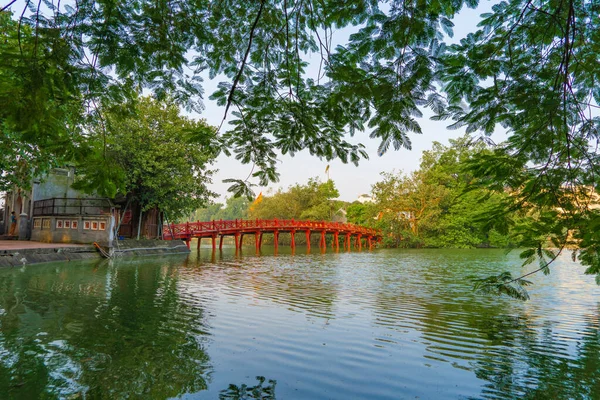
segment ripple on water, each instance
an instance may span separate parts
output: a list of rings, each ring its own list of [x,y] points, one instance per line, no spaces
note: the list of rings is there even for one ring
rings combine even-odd
[[[380,251],[356,253],[288,254],[282,248],[279,256],[237,256],[225,252],[213,260],[209,253],[193,254],[187,259],[175,258],[121,262],[87,268],[85,263],[27,269],[23,272],[0,271],[0,286],[9,294],[0,298],[0,372],[7,371],[14,381],[9,386],[0,378],[0,394],[9,391],[14,398],[38,398],[43,390],[48,396],[107,393],[118,395],[147,393],[149,398],[218,398],[219,392],[231,385],[256,385],[256,376],[277,380],[276,394],[279,399],[435,399],[594,398],[594,389],[600,387],[600,290],[586,276],[571,272],[582,268],[562,257],[549,277],[536,277],[531,301],[525,303],[473,293],[470,278],[504,270],[521,271],[518,255],[491,250]],[[35,367],[43,359],[51,373]]]

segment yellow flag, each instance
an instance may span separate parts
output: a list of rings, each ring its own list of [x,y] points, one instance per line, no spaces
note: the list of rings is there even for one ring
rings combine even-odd
[[[329,164],[328,164],[325,170],[325,174],[327,174],[329,172],[330,166]]]
[[[249,207],[249,211],[254,211],[256,206],[262,201],[263,197],[262,192],[260,192],[258,196],[256,198],[251,204]]]

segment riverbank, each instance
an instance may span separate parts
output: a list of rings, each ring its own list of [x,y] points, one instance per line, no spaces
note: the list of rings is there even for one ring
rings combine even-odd
[[[35,264],[58,261],[83,260],[97,258],[101,257],[100,253],[91,245],[70,244],[56,243],[46,243],[31,241],[8,240],[6,241],[0,241],[0,267],[11,267],[31,264]]]
[[[88,245],[61,243],[47,243],[31,241],[5,240],[0,242],[0,267],[11,267],[49,262],[82,260],[103,258],[103,255],[92,245]],[[114,248],[114,257],[124,257],[158,255],[175,254],[188,254],[190,249],[181,241],[141,240],[125,240],[118,242]],[[104,249],[107,254],[109,249]]]

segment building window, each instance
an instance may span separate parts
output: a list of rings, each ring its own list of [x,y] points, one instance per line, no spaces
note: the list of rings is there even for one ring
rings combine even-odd
[[[82,229],[86,230],[90,230],[91,228],[91,222],[89,221],[84,221],[84,228]]]
[[[78,221],[76,220],[72,220],[71,223],[71,229],[77,230],[78,228]]]
[[[63,220],[56,220],[56,229],[62,229],[63,227]]]
[[[42,219],[37,218],[39,219],[34,219],[33,229],[41,229],[42,225]]]

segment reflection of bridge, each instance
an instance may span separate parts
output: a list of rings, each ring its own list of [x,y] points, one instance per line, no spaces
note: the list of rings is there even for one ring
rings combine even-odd
[[[198,248],[202,238],[211,238],[213,250],[216,250],[216,238],[220,237],[219,249],[222,249],[224,236],[234,236],[236,249],[241,249],[244,235],[255,235],[256,250],[261,248],[263,233],[270,233],[274,234],[274,244],[277,249],[279,233],[290,233],[291,247],[295,249],[295,234],[305,232],[307,245],[310,249],[310,238],[313,233],[320,233],[320,248],[326,248],[326,234],[333,235],[332,247],[339,249],[339,236],[342,235],[343,245],[347,250],[351,248],[352,237],[355,237],[354,244],[357,248],[361,248],[363,240],[370,250],[376,242],[380,242],[382,237],[380,231],[373,229],[345,223],[285,220],[274,219],[270,220],[235,220],[224,220],[204,222],[192,222],[177,224],[165,225],[163,229],[163,238],[167,240],[180,239],[186,241],[189,248],[191,238],[198,238]]]

